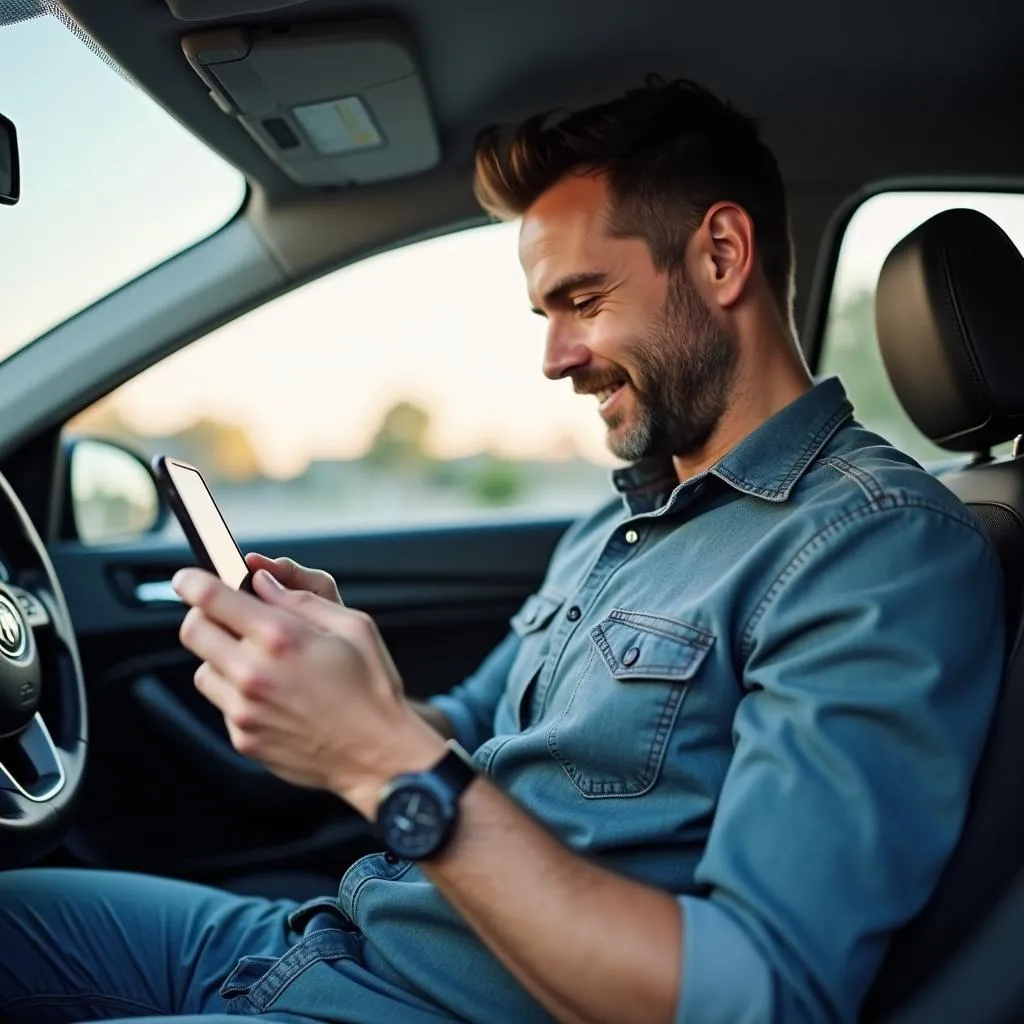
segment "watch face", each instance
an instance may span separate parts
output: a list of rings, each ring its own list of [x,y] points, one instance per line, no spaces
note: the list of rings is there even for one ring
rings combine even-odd
[[[449,819],[441,803],[434,794],[415,786],[406,786],[391,794],[382,809],[378,822],[383,840],[394,853],[412,859],[429,854],[438,845],[445,834]]]

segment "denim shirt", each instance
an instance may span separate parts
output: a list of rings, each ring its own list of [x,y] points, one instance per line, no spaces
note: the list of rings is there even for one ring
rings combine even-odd
[[[1003,583],[995,554],[972,516],[942,484],[858,423],[837,379],[821,382],[747,437],[706,472],[679,485],[668,463],[641,463],[613,475],[620,496],[565,534],[542,585],[512,619],[510,634],[473,677],[436,701],[483,772],[579,854],[677,897],[683,921],[682,981],[674,1018],[681,1024],[852,1021],[887,948],[887,935],[924,905],[960,832],[972,777],[993,707],[1003,663]],[[360,937],[364,982],[403,996],[403,1012],[380,1020],[529,1024],[551,1020],[457,916],[418,867],[372,854],[345,874],[334,908]],[[327,977],[304,993],[301,973],[284,1008],[349,1021],[342,1003],[327,1013]],[[607,944],[614,951],[617,922],[607,921]]]

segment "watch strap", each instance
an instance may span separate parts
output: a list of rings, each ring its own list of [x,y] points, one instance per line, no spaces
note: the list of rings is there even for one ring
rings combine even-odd
[[[429,771],[450,788],[453,798],[458,799],[478,775],[477,769],[467,751],[453,739],[447,742],[448,752]]]

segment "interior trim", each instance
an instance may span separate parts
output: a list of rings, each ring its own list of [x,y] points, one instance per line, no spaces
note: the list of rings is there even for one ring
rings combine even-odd
[[[5,412],[0,424],[0,459],[33,436],[58,423],[110,389],[113,377],[119,382],[149,363],[173,339],[180,344],[210,329],[212,322],[223,322],[229,312],[250,306],[287,284],[287,277],[247,219],[238,217],[215,234],[144,275],[50,331],[6,360],[0,373],[0,404]]]

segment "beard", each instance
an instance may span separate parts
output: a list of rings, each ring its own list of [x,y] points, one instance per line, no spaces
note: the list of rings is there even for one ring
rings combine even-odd
[[[608,447],[616,457],[631,462],[652,456],[688,455],[702,448],[711,437],[727,407],[736,373],[739,352],[734,334],[716,323],[698,292],[681,272],[673,275],[666,300],[655,325],[635,342],[631,353],[635,368],[631,382],[635,395],[633,421],[623,430],[625,415],[618,411],[608,422]]]

